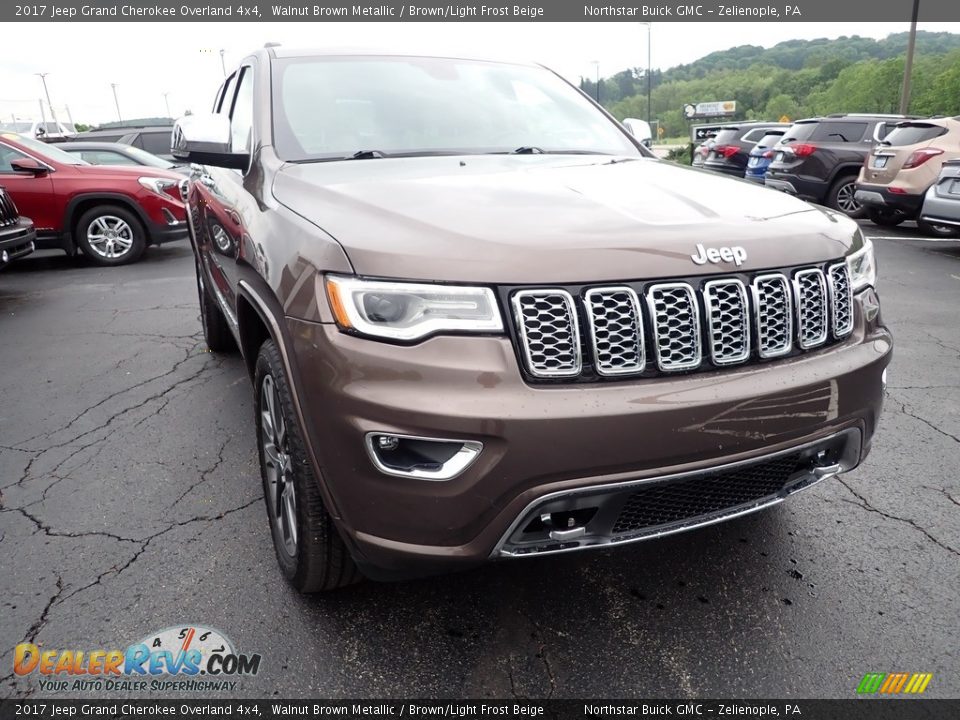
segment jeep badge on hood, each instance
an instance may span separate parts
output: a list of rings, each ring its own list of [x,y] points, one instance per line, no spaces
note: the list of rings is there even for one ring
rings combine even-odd
[[[747,258],[746,250],[742,247],[738,246],[705,249],[702,244],[696,244],[697,254],[691,255],[691,259],[698,265],[702,265],[708,262],[717,264],[723,262],[733,262],[739,267]]]

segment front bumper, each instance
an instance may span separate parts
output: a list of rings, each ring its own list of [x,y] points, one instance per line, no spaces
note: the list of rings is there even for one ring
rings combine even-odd
[[[601,487],[707,471],[723,465],[759,460],[851,431],[857,438],[856,453],[848,456],[842,471],[855,466],[866,453],[882,406],[882,374],[890,360],[892,341],[876,312],[868,320],[864,308],[878,306],[875,294],[870,289],[857,297],[855,331],[843,342],[807,355],[713,372],[610,383],[531,387],[522,381],[512,344],[504,337],[437,337],[407,348],[341,334],[333,325],[288,319],[294,381],[330,507],[360,566],[374,578],[395,578],[470,567],[502,553],[511,532],[541,503],[560,494],[588,495]],[[367,453],[365,438],[371,431],[478,441],[484,449],[476,461],[454,479],[441,482],[391,476],[377,470]]]
[[[149,224],[148,233],[150,244],[157,245],[182,240],[188,239],[188,228],[186,220],[180,221],[173,220],[163,224],[152,222]]]
[[[904,194],[891,192],[887,186],[870,185],[857,183],[855,194],[855,200],[865,206],[899,211],[910,217],[915,217],[919,212],[924,200],[924,194]]]
[[[0,233],[0,267],[4,267],[14,260],[30,254],[36,249],[36,235],[34,227],[30,220],[22,218],[15,225],[3,229]]]

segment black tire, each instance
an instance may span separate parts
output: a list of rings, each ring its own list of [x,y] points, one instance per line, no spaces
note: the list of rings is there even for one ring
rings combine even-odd
[[[272,340],[268,340],[261,346],[257,359],[254,385],[258,452],[268,517],[278,563],[287,580],[302,594],[331,590],[358,582],[362,577],[336,527],[326,510],[307,456],[293,409],[292,400],[278,349]],[[274,407],[283,423],[284,430],[278,433],[267,427],[268,418],[272,416],[267,398],[273,390]],[[282,502],[282,489],[291,487],[293,491],[292,509]],[[269,472],[268,454],[273,458],[274,468],[282,468],[282,472]],[[271,456],[267,446],[272,444],[277,450]],[[288,530],[291,525],[297,529],[294,535]],[[288,521],[291,514],[296,521]]]
[[[853,199],[857,175],[846,175],[837,179],[831,187],[826,198],[828,207],[843,213],[852,218],[857,219],[865,217],[866,209]]]
[[[937,224],[919,220],[917,221],[918,229],[922,232],[928,234],[934,237],[945,238],[960,237],[960,227]]]
[[[137,261],[143,253],[147,244],[146,232],[138,217],[132,212],[121,206],[105,204],[91,208],[81,215],[74,228],[76,242],[86,257],[96,264],[103,266],[115,266],[127,264]],[[104,239],[96,240],[97,236]]]
[[[206,344],[211,351],[219,353],[233,351],[237,349],[236,343],[223,312],[207,287],[200,264],[196,262],[196,273],[201,322]]]
[[[898,226],[908,219],[907,215],[901,211],[881,208],[868,208],[866,212],[871,222],[876,225],[884,227],[894,227]]]

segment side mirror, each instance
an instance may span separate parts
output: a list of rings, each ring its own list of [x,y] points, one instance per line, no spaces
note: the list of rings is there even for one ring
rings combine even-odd
[[[179,161],[242,170],[246,170],[249,164],[249,154],[245,152],[240,153],[232,152],[231,145],[231,130],[229,117],[221,114],[204,114],[181,117],[176,123],[173,130],[171,142],[171,154]]]
[[[626,118],[623,122],[624,127],[642,144],[648,147],[652,146],[652,133],[650,125],[646,121],[633,118]]]
[[[45,129],[43,126],[39,126],[36,131],[36,137],[40,138],[46,135],[47,134]]]
[[[40,176],[45,175],[50,171],[47,166],[32,158],[18,158],[10,161],[10,166],[14,172],[28,173],[34,176]]]

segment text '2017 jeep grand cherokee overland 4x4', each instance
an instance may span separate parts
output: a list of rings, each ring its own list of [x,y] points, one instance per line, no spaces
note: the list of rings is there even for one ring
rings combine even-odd
[[[300,52],[271,47],[249,56],[219,90],[213,115],[184,117],[173,134],[174,155],[200,165],[186,191],[204,330],[211,350],[239,346],[254,382],[256,427],[266,503],[278,560],[287,577],[303,592],[331,588],[364,574],[385,579],[466,567],[493,558],[540,555],[624,543],[703,525],[766,507],[819,480],[854,468],[868,451],[882,402],[882,379],[893,345],[880,317],[872,247],[848,218],[791,197],[655,160],[586,96],[541,66],[449,58]]]

